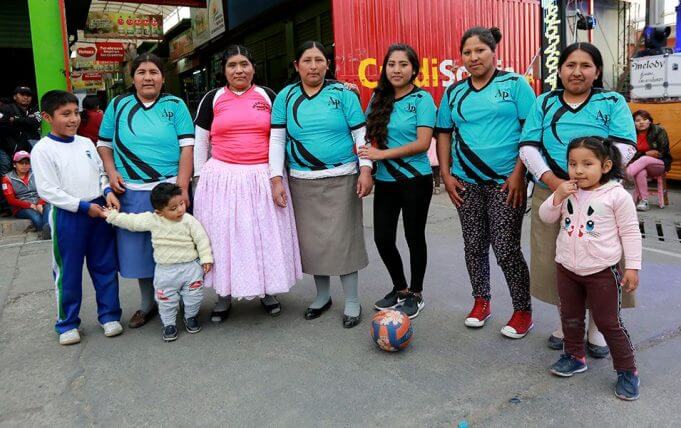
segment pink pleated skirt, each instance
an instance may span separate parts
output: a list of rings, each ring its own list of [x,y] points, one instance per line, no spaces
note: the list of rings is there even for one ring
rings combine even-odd
[[[285,293],[302,277],[301,262],[296,227],[287,180],[283,180],[288,196],[289,205],[285,208],[277,207],[272,198],[268,164],[246,165],[231,164],[211,158],[204,166],[196,189],[194,214],[204,227],[210,239],[215,263],[213,269],[205,277],[204,284],[214,289],[219,295],[248,299]]]

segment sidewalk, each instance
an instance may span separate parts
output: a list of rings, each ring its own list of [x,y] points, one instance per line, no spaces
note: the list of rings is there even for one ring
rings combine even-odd
[[[284,313],[276,319],[266,316],[257,300],[235,302],[230,317],[221,325],[210,324],[208,316],[215,298],[211,291],[205,300],[200,315],[205,329],[194,336],[182,330],[176,343],[162,343],[159,319],[138,330],[126,330],[121,337],[106,339],[96,321],[93,289],[88,278],[81,312],[83,343],[68,348],[58,346],[53,327],[54,303],[49,242],[0,242],[0,426],[89,426],[93,425],[252,426],[455,426],[464,420],[471,426],[680,426],[679,410],[681,369],[681,241],[673,234],[681,216],[681,192],[671,192],[672,205],[662,210],[655,208],[641,215],[647,231],[638,308],[622,312],[635,346],[642,380],[640,401],[629,403],[616,399],[613,393],[615,378],[611,360],[588,360],[589,371],[566,380],[549,375],[548,368],[560,354],[547,348],[544,341],[559,322],[555,307],[534,301],[534,330],[524,339],[513,342],[498,333],[511,314],[511,302],[500,271],[492,258],[493,318],[482,330],[468,330],[462,323],[472,304],[458,217],[445,193],[434,196],[428,225],[429,261],[424,294],[426,309],[414,322],[414,337],[409,349],[393,355],[378,351],[368,339],[372,303],[390,288],[386,271],[372,243],[371,197],[365,201],[365,233],[371,264],[360,273],[360,295],[364,319],[358,327],[346,331],[341,325],[343,298],[338,279],[332,281],[333,308],[318,320],[306,321],[301,314],[314,296],[314,282],[307,276],[281,299]],[[134,281],[121,281],[121,301],[126,321],[136,309],[139,297]],[[525,255],[529,255],[529,217],[525,221],[523,236]],[[666,240],[659,242],[654,225],[659,220]],[[400,235],[402,254],[407,255],[406,245]]]

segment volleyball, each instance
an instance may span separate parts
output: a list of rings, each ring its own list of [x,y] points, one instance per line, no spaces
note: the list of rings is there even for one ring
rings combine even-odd
[[[371,324],[371,337],[373,341],[380,349],[390,352],[397,352],[407,347],[411,339],[413,331],[409,317],[400,311],[394,310],[382,310],[373,316]]]

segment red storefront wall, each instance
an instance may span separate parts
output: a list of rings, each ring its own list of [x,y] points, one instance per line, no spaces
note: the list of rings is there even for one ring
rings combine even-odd
[[[503,38],[497,49],[497,58],[500,62],[499,67],[525,74],[540,49],[540,2],[535,0],[332,0],[335,47],[336,71],[338,79],[357,83],[360,87],[363,106],[367,104],[378,77],[384,54],[391,43],[406,42],[416,49],[421,59],[421,72],[417,84],[432,93],[438,105],[445,88],[465,76],[459,53],[460,38],[467,28],[478,25],[488,27],[495,26],[500,28]],[[534,82],[535,89],[539,88],[539,82]]]

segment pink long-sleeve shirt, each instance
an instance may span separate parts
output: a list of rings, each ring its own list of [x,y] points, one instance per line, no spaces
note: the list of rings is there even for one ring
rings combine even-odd
[[[556,243],[556,254],[555,261],[576,274],[584,276],[596,273],[617,264],[624,254],[625,269],[641,270],[642,243],[636,210],[632,197],[619,183],[612,181],[592,191],[579,190],[559,204],[554,206],[554,192],[539,208],[539,217],[546,223],[554,223],[560,219],[561,227]]]

